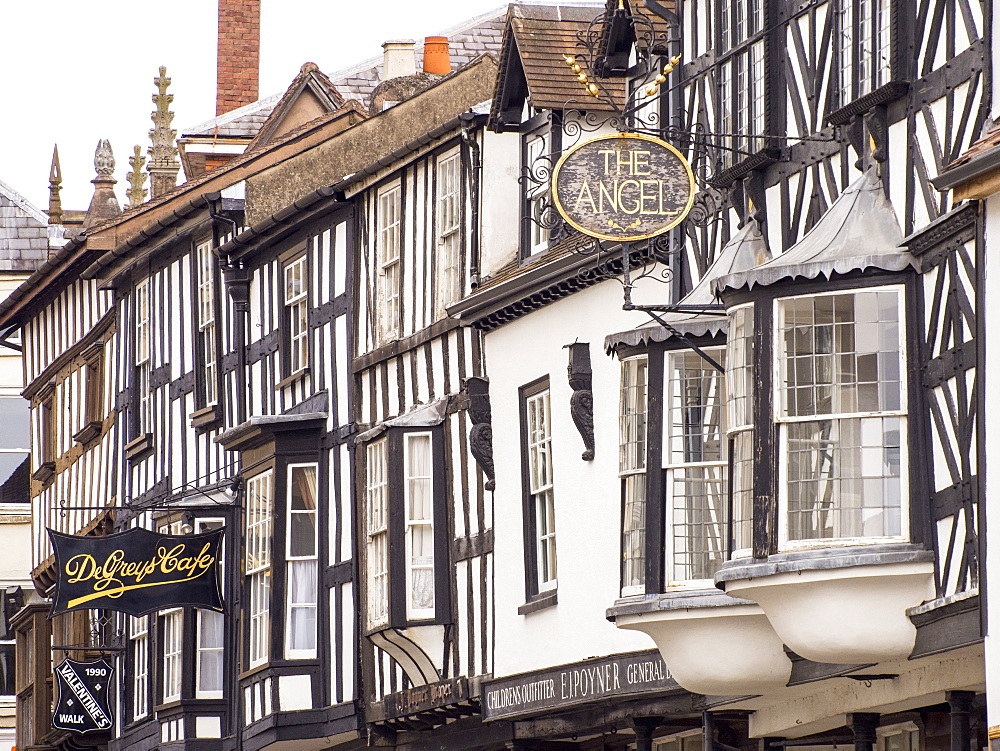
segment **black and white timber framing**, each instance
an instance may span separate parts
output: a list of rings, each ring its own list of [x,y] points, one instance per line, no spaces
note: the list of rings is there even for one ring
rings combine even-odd
[[[71,240],[0,309],[0,330],[20,325],[31,414],[34,528],[95,535],[135,526],[179,532],[226,526],[225,615],[220,625],[189,608],[133,619],[107,614],[22,617],[40,661],[54,642],[74,656],[113,654],[121,676],[116,728],[98,742],[112,750],[297,748],[586,749],[751,749],[763,738],[804,738],[817,747],[853,741],[858,751],[889,751],[888,738],[907,732],[908,751],[948,745],[948,714],[957,738],[981,717],[983,538],[983,222],[976,202],[957,203],[930,182],[982,134],[991,104],[990,0],[678,0],[642,4],[670,54],[683,56],[657,98],[659,133],[688,155],[700,183],[695,209],[647,264],[640,301],[669,305],[693,291],[721,256],[749,237],[777,259],[811,234],[844,194],[870,175],[896,215],[906,268],[863,267],[718,292],[731,311],[755,305],[754,359],[764,390],[776,376],[772,321],[777,298],[877,288],[899,289],[906,356],[907,533],[871,554],[930,566],[933,592],[905,613],[916,632],[913,650],[900,661],[811,659],[777,642],[787,675],[764,691],[688,691],[647,637],[623,629],[655,613],[734,605],[721,591],[743,575],[725,548],[727,573],[677,577],[667,442],[670,359],[697,346],[718,361],[726,357],[727,325],[707,325],[681,340],[622,307],[621,263],[536,212],[545,201],[530,174],[581,136],[586,94],[560,58],[603,7],[512,6],[499,63],[481,59],[380,114],[327,120]],[[748,566],[791,567],[814,554],[781,550],[777,435],[769,392],[757,400]],[[627,88],[638,53],[622,15],[601,29],[601,69]],[[624,440],[622,409],[641,369],[644,394],[642,440]],[[48,540],[35,534],[33,577],[40,592],[51,591],[55,577]],[[568,81],[565,106],[541,97],[533,76],[554,75],[553,58]],[[40,728],[20,741],[25,748],[72,749],[75,741]],[[43,680],[21,683],[21,704],[45,709]],[[636,481],[642,483],[643,524],[625,530]],[[872,59],[861,59],[851,42],[868,18]],[[869,705],[864,680],[897,692]],[[289,204],[275,213],[265,192],[278,185]],[[719,458],[727,498],[735,458]],[[705,365],[700,382],[719,389],[723,379]],[[305,527],[314,537],[303,553],[296,536]],[[547,54],[527,44],[548,38]]]

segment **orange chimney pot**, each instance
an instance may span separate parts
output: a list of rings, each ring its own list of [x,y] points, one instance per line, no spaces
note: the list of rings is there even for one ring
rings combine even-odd
[[[425,37],[423,71],[429,74],[448,75],[451,71],[451,64],[448,37],[440,36]]]

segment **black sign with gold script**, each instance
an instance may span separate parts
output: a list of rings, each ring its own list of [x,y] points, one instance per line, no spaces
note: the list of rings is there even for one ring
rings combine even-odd
[[[96,731],[110,731],[114,723],[110,688],[114,679],[114,668],[105,659],[83,662],[66,659],[54,669],[57,689],[57,699],[54,709],[52,723],[53,728],[81,734]]]
[[[192,606],[219,611],[223,610],[219,579],[219,558],[224,529],[197,535],[165,535],[142,529],[134,529],[107,536],[76,536],[64,534],[48,529],[55,554],[57,574],[56,591],[51,611],[52,615],[79,609],[109,609],[137,616],[157,610],[183,606]]]
[[[590,236],[608,240],[635,241],[656,236],[679,224],[690,211],[695,195],[695,184],[691,168],[679,151],[665,141],[637,133],[617,133],[597,137],[572,148],[558,161],[553,174],[553,194],[555,206],[563,218],[576,229]]]

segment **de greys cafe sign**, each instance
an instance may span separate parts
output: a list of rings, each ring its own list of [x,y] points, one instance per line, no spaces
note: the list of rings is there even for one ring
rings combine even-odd
[[[554,710],[613,697],[659,692],[679,688],[678,684],[670,676],[657,649],[635,653],[594,659],[486,682],[483,688],[481,702],[483,719],[487,721],[524,715],[540,711]]]
[[[51,611],[52,615],[79,609],[107,609],[138,616],[157,610],[183,606],[192,606],[219,611],[223,610],[219,578],[219,556],[224,533],[222,529],[196,535],[169,535],[137,528],[106,536],[73,536],[48,530],[55,556],[56,588]]]
[[[627,242],[651,238],[677,226],[689,213],[695,198],[695,181],[690,165],[679,151],[667,142],[646,135],[633,133],[618,133],[591,138],[567,151],[553,169],[553,201],[560,215],[577,230],[595,238]]]

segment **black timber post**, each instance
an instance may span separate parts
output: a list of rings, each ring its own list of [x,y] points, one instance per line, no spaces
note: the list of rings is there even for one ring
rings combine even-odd
[[[707,711],[702,711],[703,735],[703,747],[704,751],[715,751],[715,725],[713,715]]]
[[[646,552],[645,593],[664,592],[665,580],[664,546],[665,540],[665,480],[662,468],[662,443],[664,411],[664,349],[662,344],[650,344],[647,362],[647,395],[646,520]]]
[[[853,733],[855,751],[873,751],[876,738],[876,729],[879,725],[880,715],[876,713],[853,713],[847,715],[848,723]]]
[[[662,721],[662,717],[636,717],[631,720],[636,739],[635,744],[636,751],[652,751],[652,744],[653,734]]]
[[[950,751],[969,751],[971,742],[970,723],[970,713],[976,694],[971,691],[950,691],[945,694],[950,707]]]

